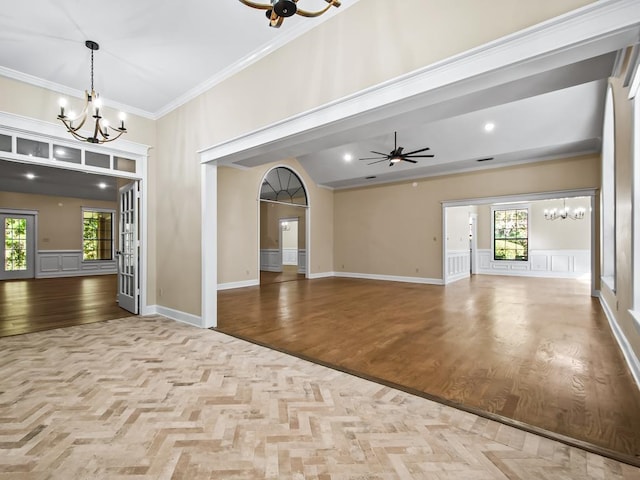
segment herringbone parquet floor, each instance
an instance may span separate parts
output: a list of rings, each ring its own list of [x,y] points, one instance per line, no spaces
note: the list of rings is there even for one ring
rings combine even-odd
[[[324,479],[640,479],[640,469],[620,463],[436,403],[214,332],[195,328],[158,317],[133,317],[0,339],[0,479]]]

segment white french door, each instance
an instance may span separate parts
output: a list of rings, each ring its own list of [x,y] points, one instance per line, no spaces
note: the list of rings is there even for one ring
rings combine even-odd
[[[139,193],[137,180],[119,189],[119,248],[117,252],[118,262],[118,302],[120,307],[137,315],[139,311],[139,254],[140,246],[138,230]]]
[[[35,266],[35,219],[34,215],[7,213],[0,213],[0,232],[2,236],[2,241],[0,245],[0,257],[2,261],[0,268],[0,280],[34,278]]]

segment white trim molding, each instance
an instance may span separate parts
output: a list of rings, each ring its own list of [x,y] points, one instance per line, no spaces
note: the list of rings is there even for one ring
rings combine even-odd
[[[457,250],[447,249],[446,267],[447,269],[446,284],[448,284],[465,278],[469,278],[471,269],[470,260],[470,250]]]
[[[640,388],[640,360],[635,353],[624,333],[618,324],[612,311],[602,295],[599,296],[600,303],[607,318],[614,336],[621,350],[638,388]]]
[[[220,291],[242,288],[258,286],[260,285],[260,281],[257,279],[251,279],[251,280],[232,282],[218,284],[217,290]]]
[[[370,274],[350,272],[334,272],[332,276],[342,278],[348,278],[374,280],[398,282],[434,285],[443,285],[444,283],[442,279],[438,279],[421,277],[399,276],[375,274]]]
[[[580,278],[591,274],[590,263],[591,252],[587,250],[529,250],[529,261],[515,261],[493,260],[492,249],[478,249],[478,274],[493,275],[507,275],[552,278]]]
[[[149,306],[145,314],[157,314],[179,322],[191,325],[196,327],[207,328],[202,323],[202,318],[199,316],[166,307],[159,305]]]
[[[117,265],[116,260],[83,261],[83,252],[80,250],[39,250],[37,254],[35,278],[50,278],[100,275],[117,274]]]

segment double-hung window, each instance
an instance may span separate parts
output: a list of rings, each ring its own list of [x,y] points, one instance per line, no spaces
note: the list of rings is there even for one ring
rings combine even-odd
[[[114,222],[115,212],[111,210],[94,209],[84,208],[82,212],[83,218],[83,261],[113,260],[114,256]]]
[[[529,232],[528,221],[529,213],[528,208],[518,207],[520,208],[501,208],[493,207],[493,252],[494,260],[499,261],[503,260],[514,261],[528,261],[528,230]]]

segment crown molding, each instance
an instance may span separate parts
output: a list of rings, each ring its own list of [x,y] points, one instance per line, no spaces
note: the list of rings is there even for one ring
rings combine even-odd
[[[346,10],[360,0],[350,0],[349,3],[342,3],[340,9],[332,9],[314,21],[306,21],[301,23],[282,34],[277,36],[274,40],[237,61],[200,84],[189,90],[177,98],[154,113],[155,118],[158,119],[183,105],[202,94],[270,54],[280,48],[330,19],[342,11]]]
[[[85,92],[77,89],[53,82],[28,74],[4,67],[0,66],[0,75],[8,78],[39,87],[67,96],[76,98],[84,101],[85,97]],[[101,96],[106,107],[108,108],[126,112],[130,114],[153,120],[157,119],[154,114],[141,109],[110,100]]]

